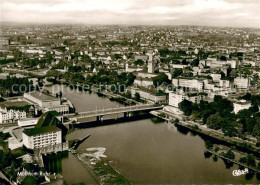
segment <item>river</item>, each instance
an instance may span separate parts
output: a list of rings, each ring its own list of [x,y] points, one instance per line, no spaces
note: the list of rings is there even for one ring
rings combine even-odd
[[[232,171],[238,169],[238,166],[234,164],[231,168],[227,166],[222,159],[213,160],[213,157],[208,158],[204,156],[205,147],[204,141],[200,136],[192,134],[185,129],[176,128],[174,125],[166,122],[155,123],[150,119],[133,121],[103,126],[75,130],[67,136],[68,140],[79,138],[91,134],[91,135],[78,149],[78,153],[86,152],[86,148],[97,147],[102,147],[106,148],[105,155],[108,157],[104,159],[110,161],[110,165],[128,179],[134,183],[141,184],[225,184],[229,183],[236,184],[254,184],[259,183],[255,176],[243,175],[238,177],[232,176]],[[64,86],[54,86],[57,87],[63,87],[63,96],[69,99],[74,105],[77,111],[83,111],[120,106],[117,102],[111,102],[108,98],[100,97],[93,93],[83,92],[76,92],[70,93],[70,90]],[[95,182],[89,174],[87,170],[83,167],[76,157],[69,153],[68,157],[62,160],[62,174],[65,180],[68,184],[81,183],[91,184]]]

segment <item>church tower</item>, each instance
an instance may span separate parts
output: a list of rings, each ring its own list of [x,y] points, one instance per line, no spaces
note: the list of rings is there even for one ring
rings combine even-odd
[[[148,65],[148,73],[154,73],[154,67],[155,69],[154,65],[153,58],[152,54],[149,54]]]

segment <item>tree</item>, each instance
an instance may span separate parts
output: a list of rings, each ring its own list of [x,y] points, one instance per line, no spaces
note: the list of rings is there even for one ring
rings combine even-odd
[[[144,65],[144,61],[140,59],[136,59],[138,60],[134,61],[134,65],[135,65],[138,66],[136,65],[143,66]]]
[[[56,78],[55,79],[61,75],[61,72],[58,71],[54,69],[55,70],[49,70],[46,75],[48,76],[52,76]]]
[[[164,83],[170,83],[170,82],[167,75],[165,73],[161,73],[157,76],[152,78],[153,82],[153,84],[156,88],[157,87]]]
[[[228,61],[227,60],[226,56],[220,56],[220,60],[224,61]]]
[[[260,136],[260,117],[256,118],[256,123],[253,129],[252,134],[255,136]]]
[[[222,126],[222,128],[221,128],[224,134],[225,135],[231,137],[237,136],[238,132],[237,127],[236,129],[237,125],[237,122],[233,121],[228,121],[224,119],[226,121],[223,121]]]
[[[62,43],[66,46],[70,45],[68,44],[70,43],[66,40]]]
[[[216,152],[217,152],[221,149],[217,146],[216,147],[214,150]]]
[[[230,148],[224,155],[224,157],[231,159],[235,159],[235,155]]]
[[[127,91],[126,94],[126,98],[132,99],[131,98],[132,96],[130,91]]]
[[[244,131],[251,133],[252,133],[255,127],[254,127],[256,123],[256,120],[253,118],[249,117],[245,119],[244,119],[242,123],[243,123]]]
[[[212,108],[214,108],[218,113],[219,111],[221,116],[226,116],[225,111],[231,112],[232,110],[233,112],[233,103],[230,101],[226,99],[221,98],[223,97],[217,95],[217,96],[214,97],[214,102],[211,103]]]
[[[81,66],[71,66],[68,68],[68,72],[71,73],[80,72],[82,70]]]
[[[15,169],[15,165],[14,161],[12,161],[10,171],[11,179],[15,181],[17,177],[17,174]]]
[[[137,101],[140,101],[141,97],[140,99],[140,95],[137,91],[135,94],[135,98],[133,98]]]
[[[134,73],[128,73],[126,77],[127,77],[126,85],[128,86],[133,84],[135,77],[133,74]]]
[[[212,149],[213,147],[213,145],[211,141],[210,140],[206,140],[205,143],[206,150],[207,149]]]
[[[113,58],[117,60],[122,58],[123,57],[119,54],[114,54]]]
[[[191,62],[191,66],[198,66],[199,64],[199,59],[196,59]]]
[[[183,70],[181,69],[175,69],[172,75],[172,78],[176,78],[182,74],[183,74]]]
[[[220,129],[222,124],[224,120],[223,119],[218,112],[217,113],[212,115],[208,118],[206,123],[209,128],[217,130]]]
[[[248,155],[247,158],[247,165],[250,166],[251,166],[255,167],[256,166],[256,162],[253,156],[252,155]]]
[[[239,160],[240,163],[245,164],[247,163],[247,158],[245,157],[241,157]]]
[[[86,67],[83,63],[81,66],[81,69],[84,73],[86,71]]]
[[[185,99],[183,101],[179,103],[179,107],[182,112],[183,110],[184,115],[189,116],[191,115],[192,111],[192,102]]]
[[[260,95],[251,95],[250,99],[252,104],[253,105],[260,106]]]

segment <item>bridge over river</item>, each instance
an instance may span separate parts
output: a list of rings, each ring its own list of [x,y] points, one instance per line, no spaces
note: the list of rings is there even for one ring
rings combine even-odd
[[[102,109],[90,111],[84,112],[80,112],[74,115],[69,115],[68,118],[76,120],[79,119],[83,118],[87,118],[96,117],[97,119],[97,121],[99,121],[103,119],[103,116],[110,115],[114,114],[123,113],[125,117],[129,117],[131,112],[144,111],[148,111],[160,109],[163,107],[161,106],[157,106],[153,104],[138,104],[140,105],[127,106],[123,107],[119,107],[106,109]]]

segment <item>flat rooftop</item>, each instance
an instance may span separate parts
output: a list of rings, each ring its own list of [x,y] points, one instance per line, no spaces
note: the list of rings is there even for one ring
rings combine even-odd
[[[55,126],[47,126],[45,127],[36,127],[31,129],[25,130],[22,132],[29,136],[33,136],[46,133],[53,132],[57,132],[62,130]]]
[[[40,99],[38,100],[46,101],[57,100],[59,99],[55,97],[44,93],[42,92],[35,91],[33,92],[27,93],[29,94],[35,98]]]

